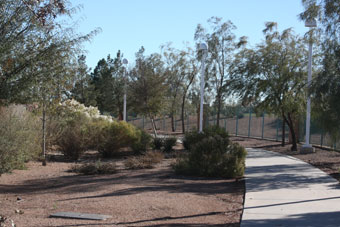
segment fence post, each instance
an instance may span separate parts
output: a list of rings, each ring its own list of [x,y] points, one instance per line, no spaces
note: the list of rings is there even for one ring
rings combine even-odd
[[[279,125],[279,118],[277,118],[276,131],[276,141],[278,141],[278,133],[279,129],[278,131]]]
[[[263,112],[262,117],[262,128],[261,137],[263,140],[264,136],[264,124],[265,112]]]
[[[321,132],[321,139],[320,144],[322,148],[323,145],[323,129]]]
[[[224,121],[224,126],[226,132],[227,130],[227,118],[225,118]]]
[[[250,137],[250,131],[251,123],[251,119],[252,111],[250,107],[249,109],[249,116],[248,129],[248,137]]]
[[[236,117],[236,137],[238,134],[238,112],[237,110]]]

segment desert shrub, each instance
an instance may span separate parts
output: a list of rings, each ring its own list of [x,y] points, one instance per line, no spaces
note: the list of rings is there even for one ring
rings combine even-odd
[[[183,141],[183,145],[186,150],[190,150],[191,145],[195,144],[210,136],[213,136],[218,135],[222,138],[227,139],[229,138],[228,134],[225,130],[225,129],[216,126],[212,126],[210,127],[204,128],[203,133],[199,133],[198,131],[186,132]]]
[[[169,137],[165,139],[164,142],[164,152],[169,152],[173,151],[173,146],[175,146],[177,141],[177,138],[173,137]]]
[[[236,177],[243,176],[244,172],[245,164],[246,150],[238,144],[234,144],[226,137],[222,137],[217,131],[214,135],[210,130],[209,135],[205,135],[202,140],[195,143],[190,144],[190,148],[188,154],[177,159],[177,163],[174,166],[175,171],[180,174],[215,177],[233,178]]]
[[[159,150],[163,147],[164,143],[164,139],[162,138],[160,138],[156,137],[155,139],[154,137],[153,144],[153,148],[157,150]]]
[[[87,163],[80,165],[73,165],[70,170],[72,172],[80,173],[85,175],[104,174],[112,174],[117,173],[116,163],[103,163],[99,161],[98,161],[94,163]]]
[[[124,163],[126,168],[129,169],[140,169],[153,168],[155,164],[156,164],[162,161],[164,157],[163,153],[162,153],[158,151],[148,151],[143,155],[135,157],[131,157],[127,159]]]
[[[113,122],[103,128],[102,134],[102,138],[99,145],[98,150],[104,158],[109,158],[114,157],[118,153],[120,149],[124,147],[128,147],[138,142],[138,131],[134,126],[123,121],[119,121],[121,122]]]
[[[24,106],[14,106],[0,108],[0,175],[3,173],[9,172],[14,169],[23,169],[26,162],[35,158],[41,153],[41,133],[40,129],[41,121],[26,110]]]
[[[90,119],[86,117],[83,113],[76,112],[71,115],[69,115],[62,120],[61,124],[63,125],[61,134],[58,140],[57,139],[57,144],[60,148],[65,157],[70,159],[75,160],[79,159],[83,153],[87,150],[88,146],[90,132],[88,126],[90,122]]]
[[[131,147],[135,154],[140,154],[145,153],[150,145],[152,140],[152,136],[143,130],[138,129],[137,133],[138,137],[136,141],[131,145]]]

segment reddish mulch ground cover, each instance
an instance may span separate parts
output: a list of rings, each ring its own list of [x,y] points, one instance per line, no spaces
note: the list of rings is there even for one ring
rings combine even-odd
[[[17,170],[10,174],[5,174],[0,177],[0,214],[12,219],[18,227],[57,226],[164,226],[239,226],[243,206],[244,188],[244,182],[232,180],[176,176],[171,167],[172,159],[166,159],[154,169],[134,170],[120,170],[117,174],[85,176],[67,172],[72,163],[58,162],[49,162],[46,167],[36,162],[28,163],[28,170]],[[96,221],[54,218],[49,218],[50,214],[63,211],[110,215],[113,217],[105,221]],[[14,212],[15,210],[22,211],[22,214]],[[22,200],[17,200],[19,196]]]
[[[0,176],[0,215],[5,216],[13,220],[18,227],[43,226],[155,226],[239,226],[243,207],[244,187],[244,181],[176,176],[170,166],[174,159],[166,159],[153,169],[135,170],[128,170],[120,169],[117,174],[107,175],[98,175],[86,176],[68,172],[72,163],[59,161],[51,162],[45,167],[37,162],[29,162],[27,170],[17,170],[12,173]],[[339,180],[340,153],[318,149],[312,154],[302,154],[290,151],[290,145],[283,147],[277,142],[237,137],[230,138],[244,146],[265,149],[293,156],[309,163],[321,169]],[[113,217],[105,221],[97,221],[49,218],[50,214],[62,211],[90,213],[109,215]],[[122,166],[120,159],[117,166]]]

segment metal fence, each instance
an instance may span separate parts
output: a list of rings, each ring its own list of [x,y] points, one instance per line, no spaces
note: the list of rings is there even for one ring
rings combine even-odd
[[[268,139],[270,140],[281,141],[282,135],[282,121],[281,119],[271,115],[263,114],[261,116],[257,116],[250,111],[248,113],[244,113],[241,115],[237,115],[233,117],[226,117],[222,116],[219,123],[220,127],[224,128],[230,135],[237,136],[243,136],[253,138]],[[312,121],[311,124],[311,131],[310,140],[312,144],[336,149],[340,147],[340,140],[333,144],[331,137],[318,128]],[[168,117],[155,119],[155,122],[157,129],[164,133],[182,133],[182,120],[179,118],[175,118],[174,123],[175,132],[172,132],[171,121],[172,120]],[[151,120],[146,118],[136,118],[128,120],[129,122],[138,127],[147,130],[152,130]],[[196,130],[198,127],[198,121],[197,116],[187,116],[185,120],[185,131]],[[298,132],[297,139],[301,142],[305,141],[305,124],[303,120],[301,120],[298,127]],[[206,120],[205,125],[216,125],[216,117],[210,117]],[[285,131],[285,137],[286,141],[289,141],[289,129],[286,124]]]

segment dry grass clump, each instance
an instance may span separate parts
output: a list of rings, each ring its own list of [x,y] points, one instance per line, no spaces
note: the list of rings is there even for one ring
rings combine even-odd
[[[86,175],[103,174],[112,174],[117,173],[116,163],[103,163],[99,161],[98,161],[94,163],[87,163],[79,165],[73,165],[70,170],[72,172],[74,172]]]
[[[161,162],[163,160],[164,156],[162,152],[156,151],[148,151],[143,155],[135,157],[131,157],[127,159],[124,163],[126,168],[129,169],[148,169],[153,168],[156,164]]]

